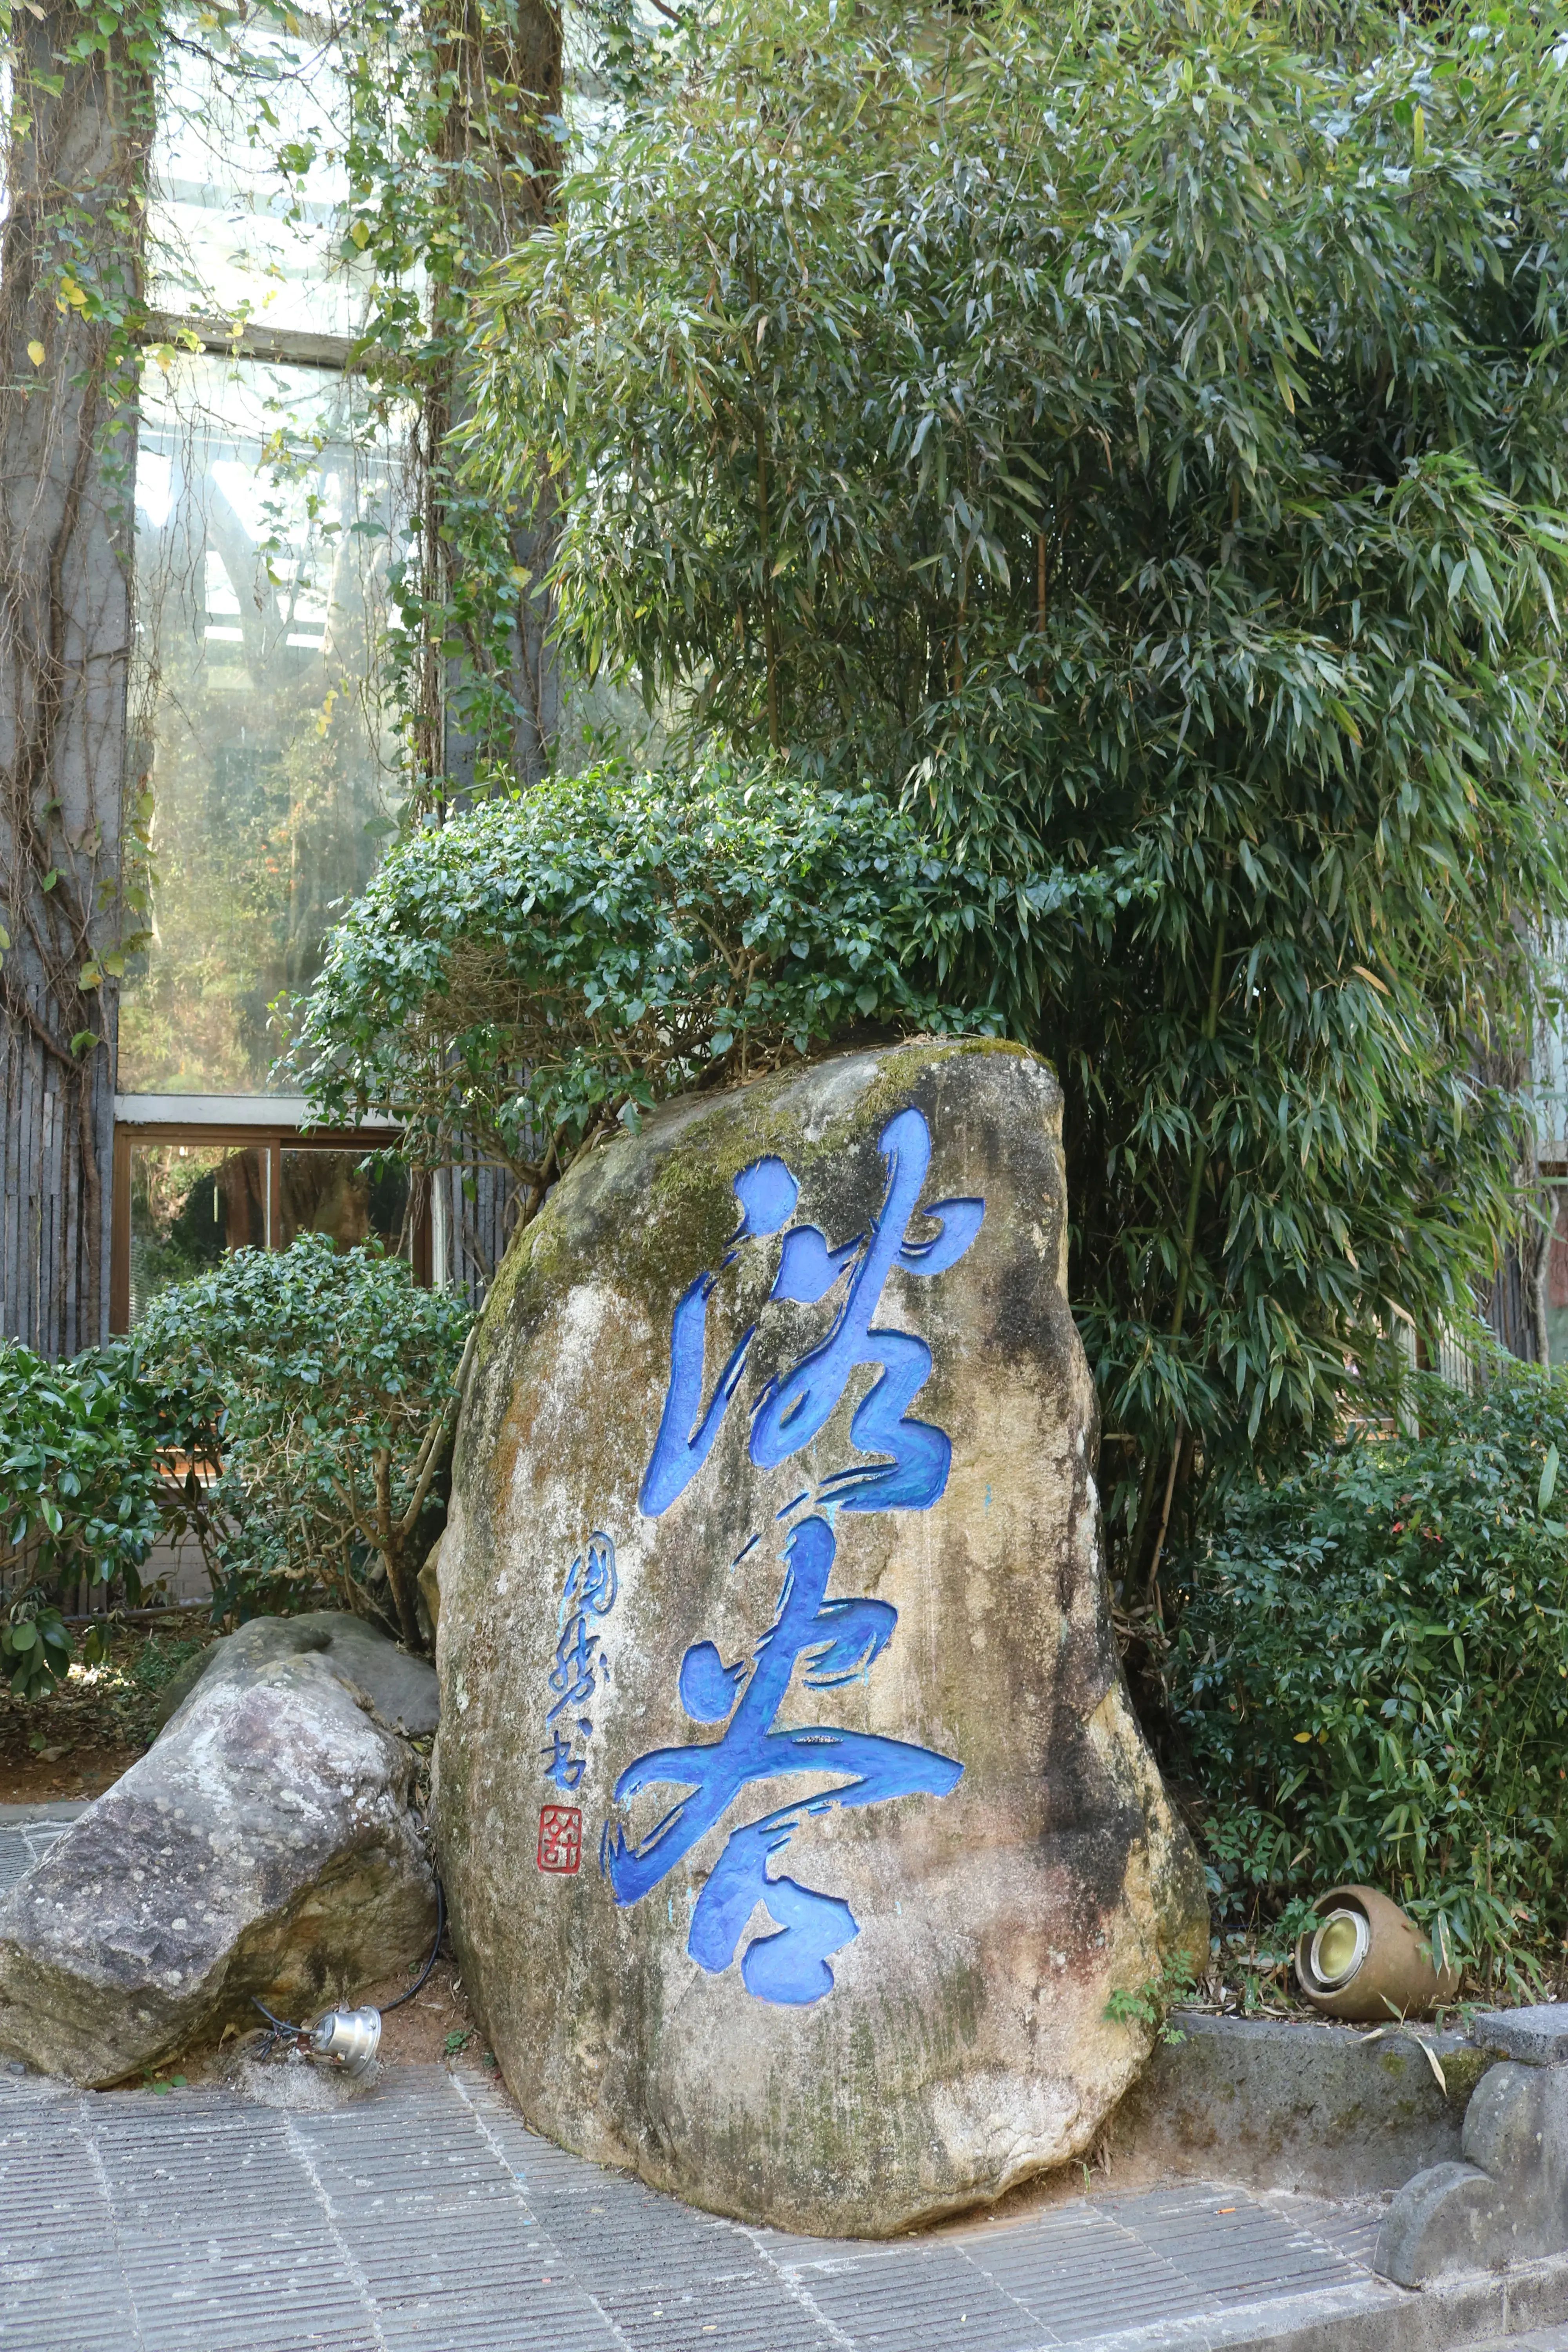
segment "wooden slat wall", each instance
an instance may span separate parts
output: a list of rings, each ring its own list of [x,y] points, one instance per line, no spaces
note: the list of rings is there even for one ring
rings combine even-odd
[[[1517,1247],[1510,1243],[1502,1254],[1496,1278],[1480,1301],[1482,1316],[1500,1343],[1512,1356],[1528,1362],[1537,1361],[1538,1352],[1533,1317]]]
[[[107,1330],[113,1092],[107,1055],[100,1049],[82,1081],[65,1073],[23,1024],[0,1008],[0,1337],[17,1339],[48,1357],[68,1356],[101,1341]]]
[[[491,1167],[455,1167],[440,1171],[433,1180],[436,1217],[444,1223],[446,1237],[445,1281],[463,1290],[476,1307],[481,1305],[513,1231],[518,1203],[518,1186],[505,1171]]]

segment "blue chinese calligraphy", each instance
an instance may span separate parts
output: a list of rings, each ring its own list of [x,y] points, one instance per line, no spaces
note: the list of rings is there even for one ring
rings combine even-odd
[[[541,1751],[546,1775],[560,1790],[575,1790],[588,1761],[576,1742],[587,1743],[595,1728],[587,1709],[595,1693],[598,1676],[609,1674],[599,1634],[590,1629],[590,1618],[604,1620],[614,1607],[618,1589],[615,1549],[608,1537],[596,1530],[568,1571],[558,1612],[558,1640],[548,1684],[557,1696],[545,1718],[551,1745]]]
[[[871,1231],[833,1249],[814,1224],[789,1227],[769,1297],[812,1305],[824,1299],[847,1271],[850,1277],[843,1304],[826,1338],[762,1391],[752,1409],[749,1453],[759,1468],[773,1468],[819,1435],[858,1366],[875,1366],[880,1375],[855,1412],[848,1433],[859,1453],[883,1458],[849,1465],[825,1481],[821,1496],[851,1511],[931,1507],[945,1489],[952,1448],[944,1431],[911,1417],[909,1409],[931,1373],[931,1350],[917,1335],[873,1324],[885,1285],[892,1270],[932,1277],[955,1265],[973,1243],[985,1213],[982,1199],[958,1198],[919,1206],[931,1156],[931,1132],[922,1113],[911,1106],[889,1118],[878,1141],[889,1172],[883,1205]],[[669,1379],[659,1427],[638,1497],[643,1515],[657,1518],[679,1498],[707,1459],[741,1380],[756,1326],[746,1329],[729,1357],[705,1408],[702,1400],[708,1304],[719,1276],[747,1241],[781,1232],[794,1214],[799,1185],[781,1159],[770,1156],[753,1162],[733,1181],[742,1217],[719,1269],[700,1274],[677,1305],[672,1327]],[[908,1238],[917,1214],[937,1228],[928,1240]]]
[[[749,1783],[787,1776],[844,1775],[843,1785],[773,1811],[731,1834],[693,1909],[688,1942],[690,1957],[710,1973],[727,1969],[757,1903],[764,1905],[776,1931],[752,1938],[741,1960],[742,1979],[750,1993],[772,2002],[807,2005],[833,1990],[829,1959],[859,1932],[848,1905],[767,1870],[805,1816],[919,1793],[944,1797],[963,1776],[962,1762],[888,1737],[819,1726],[777,1731],[773,1726],[800,1661],[806,1685],[826,1689],[868,1673],[892,1636],[898,1612],[878,1599],[825,1597],[837,1544],[828,1520],[814,1515],[795,1528],[785,1548],[786,1571],[777,1612],[751,1661],[726,1666],[713,1643],[700,1641],[686,1651],[678,1683],[683,1709],[694,1722],[728,1724],[717,1741],[655,1750],[628,1766],[616,1786],[617,1805],[655,1785],[689,1790],[637,1845],[606,1827],[600,1855],[618,1905],[633,1905],[658,1885],[720,1820]]]
[[[836,1513],[931,1508],[946,1488],[952,1448],[945,1432],[910,1411],[933,1370],[931,1349],[917,1334],[877,1322],[890,1274],[936,1276],[957,1264],[976,1240],[986,1209],[969,1196],[921,1203],[931,1154],[931,1129],[912,1106],[889,1118],[877,1140],[887,1172],[882,1203],[871,1228],[834,1247],[817,1225],[794,1223],[800,1186],[782,1158],[760,1157],[733,1180],[741,1220],[718,1266],[700,1274],[678,1302],[672,1322],[668,1381],[657,1436],[638,1495],[644,1517],[661,1517],[703,1468],[742,1381],[757,1325],[743,1331],[704,1399],[709,1306],[721,1276],[749,1244],[783,1234],[770,1300],[816,1306],[844,1284],[843,1297],[826,1335],[763,1387],[751,1407],[749,1457],[763,1471],[774,1468],[817,1439],[862,1366],[878,1375],[850,1418],[848,1438],[859,1459],[827,1472],[816,1487],[821,1512],[805,1517],[786,1538],[784,1581],[774,1620],[750,1659],[728,1666],[710,1641],[688,1648],[677,1677],[680,1704],[692,1722],[726,1726],[719,1739],[647,1753],[620,1774],[614,1798],[622,1806],[650,1787],[684,1790],[647,1835],[632,1843],[620,1824],[604,1829],[600,1861],[619,1906],[635,1905],[671,1873],[756,1781],[812,1776],[838,1782],[731,1829],[692,1909],[687,1949],[702,1969],[718,1973],[731,1965],[759,1902],[775,1925],[746,1945],[740,1970],[748,1991],[773,2003],[810,2004],[833,1990],[831,1958],[860,1932],[849,1904],[768,1870],[808,1816],[918,1794],[943,1798],[963,1776],[962,1762],[901,1740],[831,1727],[774,1727],[799,1664],[806,1687],[827,1689],[869,1674],[898,1623],[892,1605],[869,1597],[828,1600]],[[774,1515],[782,1522],[810,1498],[807,1487]],[[754,1534],[735,1559],[738,1567],[760,1539]]]

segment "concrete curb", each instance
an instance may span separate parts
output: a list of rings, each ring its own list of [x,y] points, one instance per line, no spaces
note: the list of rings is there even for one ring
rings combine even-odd
[[[1483,2339],[1490,2347],[1568,2318],[1568,2256],[1558,2256],[1501,2274],[1472,2273],[1416,2292],[1374,2284],[1319,2291],[1251,2306],[1228,2315],[1168,2322],[1094,2339],[1093,2352],[1459,2352]]]
[[[1364,2027],[1245,2018],[1176,2010],[1169,2024],[1183,2038],[1162,2043],[1113,2118],[1109,2139],[1113,2179],[1131,2186],[1208,2178],[1219,2173],[1254,2188],[1300,2189],[1336,2199],[1397,2189],[1417,2173],[1460,2158],[1464,2118],[1471,2093],[1499,2055],[1458,2033],[1420,2028],[1420,2042],[1407,2032],[1369,2042]],[[1444,2066],[1447,2090],[1439,2089],[1426,2050]]]

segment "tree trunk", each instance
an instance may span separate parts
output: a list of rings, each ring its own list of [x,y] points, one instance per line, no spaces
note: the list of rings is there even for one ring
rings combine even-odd
[[[127,57],[123,32],[90,60],[64,55],[92,19],[59,0],[35,12],[17,9],[9,53],[14,71],[0,295],[0,1332],[55,1356],[100,1342],[106,1333],[117,998],[115,970],[124,946],[121,857],[137,358],[134,331],[141,293],[142,206],[152,125],[152,79]]]

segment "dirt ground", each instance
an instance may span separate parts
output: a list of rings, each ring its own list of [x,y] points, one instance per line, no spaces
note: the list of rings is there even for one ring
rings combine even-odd
[[[16,1699],[0,1681],[0,1803],[77,1801],[96,1796],[146,1750],[157,1730],[155,1716],[163,1688],[181,1664],[216,1637],[206,1609],[171,1610],[159,1624],[122,1623],[110,1632],[107,1656],[95,1666],[80,1663],[85,1627],[71,1627],[79,1661],[51,1696],[33,1703]]]
[[[462,2055],[472,2061],[484,2059],[484,2042],[469,2010],[455,1960],[443,1956],[420,1992],[398,2010],[388,2013],[384,2005],[407,1990],[407,1981],[386,1980],[364,1997],[383,2010],[382,2057],[384,2064],[435,2063]]]
[[[379,2061],[382,2067],[430,2063],[464,2064],[494,2075],[497,2064],[469,2010],[455,1961],[445,1949],[422,1989],[400,2008],[384,2011]],[[236,2034],[229,2027],[217,2045],[200,2044],[129,2086],[163,2091],[182,2088],[195,2083],[245,2080],[253,2090],[274,2071],[300,2062],[263,2031],[258,2018],[257,2034]],[[360,1992],[359,2002],[383,2007],[408,1990],[407,1979],[386,1979]]]

